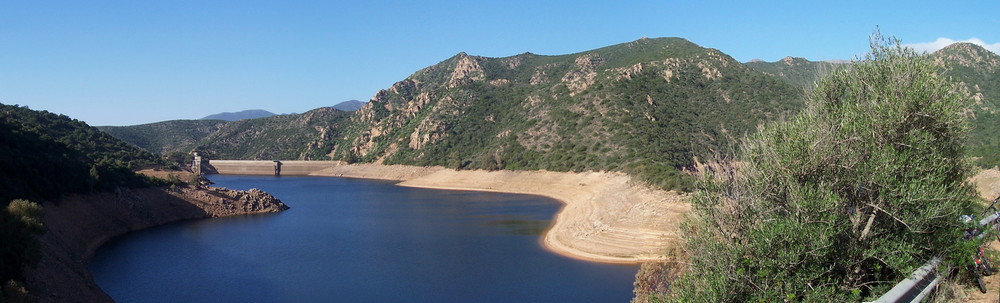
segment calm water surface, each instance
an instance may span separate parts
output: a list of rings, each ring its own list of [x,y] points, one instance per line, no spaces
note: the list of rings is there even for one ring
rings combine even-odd
[[[97,283],[118,302],[627,302],[631,297],[632,283],[637,267],[594,263],[565,258],[542,249],[539,237],[561,205],[553,199],[526,195],[405,188],[379,181],[316,177],[216,176],[210,177],[217,185],[234,189],[262,188],[292,207],[284,213],[182,222],[140,231],[105,244],[93,259],[90,266]]]

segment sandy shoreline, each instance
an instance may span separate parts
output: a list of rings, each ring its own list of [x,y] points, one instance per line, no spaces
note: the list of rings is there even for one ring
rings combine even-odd
[[[590,261],[614,263],[635,263],[662,259],[664,253],[668,248],[679,244],[680,236],[678,226],[683,214],[691,208],[685,197],[676,193],[653,189],[634,182],[626,174],[597,172],[573,173],[538,171],[459,171],[438,167],[391,166],[362,164],[358,165],[343,165],[322,170],[310,175],[402,181],[399,186],[441,189],[488,191],[540,195],[561,201],[564,205],[556,215],[553,224],[543,237],[542,244],[546,249],[566,256]]]

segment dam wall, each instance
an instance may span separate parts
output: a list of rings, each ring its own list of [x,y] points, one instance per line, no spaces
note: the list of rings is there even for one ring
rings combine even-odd
[[[286,161],[250,160],[209,160],[203,163],[203,172],[210,174],[251,175],[276,175],[276,166],[280,166],[279,175],[290,176],[299,176],[308,175],[326,169],[345,164],[341,161],[310,161],[290,160]]]

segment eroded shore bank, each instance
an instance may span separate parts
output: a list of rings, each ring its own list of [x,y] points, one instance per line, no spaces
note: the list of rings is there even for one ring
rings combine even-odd
[[[565,204],[557,214],[554,223],[543,238],[544,246],[554,252],[570,257],[599,262],[632,263],[660,260],[667,249],[678,244],[680,239],[678,226],[683,214],[691,208],[686,197],[677,193],[654,189],[633,181],[629,176],[619,173],[595,172],[575,173],[536,171],[460,171],[439,167],[422,167],[391,165],[358,164],[354,165],[341,165],[321,170],[310,175],[403,181],[400,186],[442,189],[487,191],[540,195],[556,199]]]
[[[259,190],[239,191],[216,188],[183,187],[171,188],[120,189],[113,192],[82,195],[71,195],[55,201],[44,202],[44,222],[47,232],[40,237],[41,259],[35,268],[26,270],[26,279],[32,294],[40,302],[114,302],[96,283],[87,267],[87,262],[99,247],[109,240],[129,232],[183,220],[251,214],[281,212],[289,207],[272,196]]]

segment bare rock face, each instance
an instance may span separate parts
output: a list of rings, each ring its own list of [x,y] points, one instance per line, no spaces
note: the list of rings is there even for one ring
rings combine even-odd
[[[463,53],[459,55],[462,57],[457,63],[449,79],[447,87],[452,88],[474,81],[481,81],[485,79],[485,74],[482,68],[476,60],[476,59]]]
[[[577,58],[575,61],[575,68],[563,76],[562,80],[567,86],[571,92],[571,96],[586,90],[589,86],[594,84],[597,73],[597,67],[606,60],[595,54],[589,54]]]

